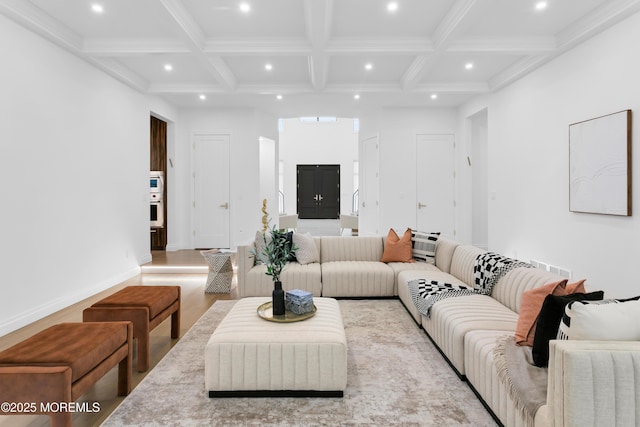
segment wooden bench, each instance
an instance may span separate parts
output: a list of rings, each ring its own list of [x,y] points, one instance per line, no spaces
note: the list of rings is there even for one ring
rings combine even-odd
[[[118,364],[118,395],[125,396],[131,391],[133,330],[131,322],[79,323],[59,323],[42,331],[0,353],[0,402],[4,403],[0,411],[0,415],[21,415],[44,414],[49,415],[52,427],[71,427],[73,410],[60,410],[63,406],[74,402],[102,377]]]
[[[147,371],[150,363],[149,333],[171,315],[171,338],[178,338],[180,334],[180,306],[181,290],[180,286],[129,286],[97,302],[83,311],[83,321],[88,322],[121,321],[131,321],[133,325],[133,336],[137,341],[137,371],[142,372]]]

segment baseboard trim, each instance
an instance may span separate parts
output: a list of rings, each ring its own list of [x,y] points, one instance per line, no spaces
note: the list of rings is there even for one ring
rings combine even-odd
[[[45,304],[35,307],[27,312],[11,318],[0,324],[0,336],[6,335],[56,312],[81,301],[107,289],[123,282],[140,273],[140,267],[137,266],[129,270],[102,281],[91,287],[75,293],[58,298]]]
[[[208,274],[208,266],[178,266],[146,265],[141,267],[141,273],[144,274]]]

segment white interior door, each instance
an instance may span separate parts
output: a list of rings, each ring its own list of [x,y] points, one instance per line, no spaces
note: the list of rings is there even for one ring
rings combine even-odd
[[[450,238],[455,238],[455,179],[454,156],[454,135],[447,135],[416,134],[417,181],[416,207],[417,217],[417,227],[419,231],[430,232],[439,232]]]
[[[194,228],[193,232],[195,248],[229,248],[230,242],[230,201],[229,164],[230,136],[223,134],[195,134],[193,143],[194,157],[194,199],[193,208]]]
[[[379,137],[377,135],[360,140],[360,170],[359,207],[358,230],[359,235],[378,235],[379,213],[379,151],[378,147]]]

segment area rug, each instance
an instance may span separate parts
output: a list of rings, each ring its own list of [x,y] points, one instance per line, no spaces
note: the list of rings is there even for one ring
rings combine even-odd
[[[418,328],[398,300],[340,300],[348,345],[348,383],[343,398],[209,398],[204,386],[204,348],[214,329],[235,302],[231,301],[217,301],[193,326],[108,418],[102,425],[106,427],[137,426],[496,426],[495,422],[466,384],[458,379],[422,330]]]

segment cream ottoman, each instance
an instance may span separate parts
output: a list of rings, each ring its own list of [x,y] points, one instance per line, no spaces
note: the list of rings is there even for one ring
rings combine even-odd
[[[285,396],[342,397],[347,381],[347,343],[339,304],[335,299],[315,297],[313,301],[318,310],[314,316],[304,321],[289,323],[277,323],[261,319],[257,313],[257,307],[271,298],[252,297],[239,300],[214,331],[205,348],[205,385],[210,397]]]

